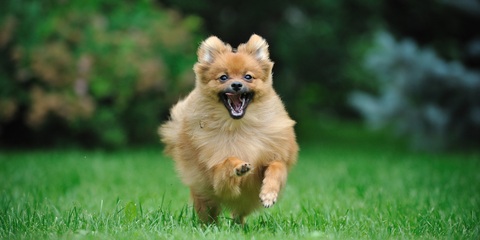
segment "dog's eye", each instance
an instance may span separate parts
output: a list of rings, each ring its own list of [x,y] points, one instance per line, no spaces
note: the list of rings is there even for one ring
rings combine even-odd
[[[227,75],[223,75],[219,78],[221,81],[225,81],[229,79]]]
[[[250,75],[248,74],[244,76],[244,79],[248,81],[250,81],[254,78]]]

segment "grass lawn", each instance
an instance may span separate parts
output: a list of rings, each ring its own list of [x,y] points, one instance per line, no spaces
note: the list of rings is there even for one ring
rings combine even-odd
[[[403,238],[450,239],[480,239],[480,151],[473,151],[443,154],[419,153],[409,152],[402,145],[381,136],[369,133],[354,125],[332,123],[319,129],[318,134],[322,138],[301,143],[301,150],[298,164],[290,174],[288,184],[279,201],[273,208],[263,210],[248,217],[245,229],[232,224],[226,212],[218,226],[201,227],[192,211],[188,189],[180,183],[174,170],[172,161],[162,155],[161,148],[133,148],[113,152],[74,150],[50,150],[20,151],[4,150],[0,152],[0,238],[54,238],[69,239],[74,238],[143,239],[147,238],[262,239],[304,239],[356,238],[369,239]],[[136,204],[126,207],[130,201]]]

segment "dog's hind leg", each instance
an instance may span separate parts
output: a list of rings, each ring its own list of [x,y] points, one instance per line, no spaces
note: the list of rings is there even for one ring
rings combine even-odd
[[[245,221],[245,220],[244,216],[237,214],[233,212],[232,211],[231,218],[232,218],[234,223],[237,224],[241,224],[243,228]]]
[[[232,198],[237,197],[240,193],[240,184],[242,180],[242,176],[249,174],[251,172],[252,168],[251,164],[245,162],[235,157],[229,157],[222,163],[215,167],[214,171],[213,182],[213,186],[216,194],[220,197]]]
[[[265,208],[271,207],[277,200],[278,194],[285,184],[287,179],[287,167],[285,162],[281,161],[274,161],[267,167],[264,174],[263,185],[259,196],[262,203]]]
[[[193,200],[194,207],[198,217],[204,224],[218,223],[218,219],[217,217],[219,212],[220,206],[217,204],[211,201],[209,201],[203,198],[196,194],[191,190],[191,196]]]

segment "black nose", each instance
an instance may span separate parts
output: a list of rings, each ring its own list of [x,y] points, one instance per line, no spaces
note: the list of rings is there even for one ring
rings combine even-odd
[[[243,86],[241,82],[233,82],[231,85],[232,89],[237,92],[242,89]]]

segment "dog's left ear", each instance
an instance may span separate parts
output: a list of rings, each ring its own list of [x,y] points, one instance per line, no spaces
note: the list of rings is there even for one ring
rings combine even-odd
[[[239,51],[244,51],[252,55],[258,60],[260,61],[269,60],[269,56],[268,45],[265,39],[264,39],[258,35],[254,34],[250,37],[250,38],[248,42],[239,46]]]

